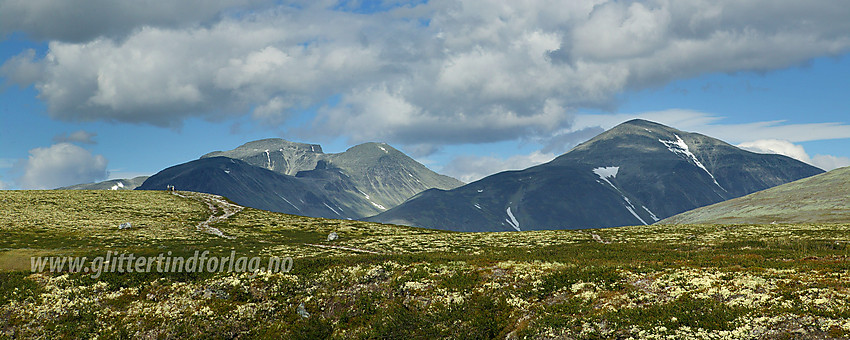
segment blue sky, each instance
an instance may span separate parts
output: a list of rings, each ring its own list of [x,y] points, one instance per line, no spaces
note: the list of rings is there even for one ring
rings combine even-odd
[[[0,188],[47,188],[105,179],[148,175],[215,150],[231,149],[250,140],[273,137],[322,144],[326,152],[340,152],[360,142],[379,141],[390,143],[435,170],[469,181],[506,169],[520,169],[549,160],[599,132],[639,116],[684,130],[704,133],[751,150],[785,154],[826,169],[850,165],[850,102],[845,98],[850,89],[850,9],[830,1],[604,1],[600,0],[507,2],[489,1],[370,2],[227,0],[211,3],[198,0],[152,1],[142,6],[133,1],[90,0],[72,4],[35,0],[27,2],[0,1]]]

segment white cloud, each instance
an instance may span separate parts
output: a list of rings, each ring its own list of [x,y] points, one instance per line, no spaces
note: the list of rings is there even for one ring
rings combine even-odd
[[[0,169],[9,168],[13,167],[13,166],[17,161],[16,159],[8,158],[0,158]]]
[[[101,180],[107,178],[107,161],[102,155],[93,155],[87,150],[69,143],[59,143],[46,148],[36,148],[29,151],[30,155],[27,160],[22,160],[23,176],[18,180],[18,184],[25,189],[50,189],[64,186]]]
[[[740,124],[723,124],[724,117],[715,114],[683,109],[671,109],[669,110],[625,114],[581,114],[576,116],[572,128],[560,132],[573,131],[584,128],[593,127],[601,127],[606,130],[631,119],[640,118],[660,123],[685,131],[700,133],[732,143],[741,143],[756,140],[782,139],[793,143],[822,140],[850,138],[850,124],[833,122],[821,123],[789,124],[784,121],[764,121]]]
[[[812,164],[820,168],[829,171],[838,168],[850,166],[850,158],[846,157],[840,157],[829,155],[821,155],[819,154],[812,157]]]
[[[541,139],[541,141],[544,146],[540,151],[544,153],[551,153],[562,154],[568,151],[578,144],[589,140],[605,131],[604,129],[598,126],[590,126],[572,130],[567,130],[558,132],[553,135]]]
[[[812,163],[811,157],[808,155],[803,146],[796,145],[786,140],[769,139],[767,140],[758,140],[737,145],[739,147],[746,150],[758,153],[764,153],[784,155],[810,164]]]
[[[44,72],[42,63],[35,60],[36,56],[36,52],[32,49],[28,49],[20,54],[5,61],[0,67],[0,75],[6,78],[6,84],[14,84],[23,87],[27,87],[41,80]]]
[[[53,139],[54,143],[59,143],[68,142],[73,143],[94,144],[98,144],[93,138],[97,136],[97,133],[79,130],[66,135],[65,133],[57,135]]]
[[[296,111],[338,99],[340,104],[324,106],[303,134],[344,135],[352,142],[378,139],[403,144],[456,144],[542,138],[571,127],[576,107],[610,107],[618,93],[709,73],[776,70],[799,64],[816,57],[842,54],[850,49],[850,7],[835,1],[756,0],[747,2],[698,0],[629,2],[596,0],[569,1],[533,0],[519,2],[435,0],[415,5],[403,5],[375,14],[340,12],[336,1],[303,2],[254,11],[239,11],[254,1],[222,0],[201,7],[191,2],[118,2],[91,0],[85,5],[103,4],[104,14],[117,13],[114,19],[86,24],[74,14],[77,8],[67,8],[68,15],[51,16],[52,12],[72,5],[42,8],[46,0],[29,2],[4,0],[0,13],[18,13],[19,18],[0,19],[8,30],[22,30],[65,41],[52,41],[46,56],[21,55],[3,65],[22,64],[41,71],[36,75],[17,74],[10,65],[0,73],[15,82],[34,81],[53,118],[76,121],[100,120],[175,126],[192,115],[208,118],[251,112],[256,120],[280,125]],[[844,125],[814,124],[833,136],[846,133]],[[754,128],[784,132],[784,125],[770,122]],[[41,28],[33,18],[54,18]]]
[[[754,152],[760,153],[777,154],[784,155],[818,167],[827,171],[841,167],[850,166],[850,158],[844,157],[840,157],[829,155],[820,155],[810,156],[805,150],[803,146],[797,145],[785,140],[770,139],[768,140],[758,140],[739,144],[738,147]]]
[[[460,156],[453,159],[442,169],[442,173],[456,178],[464,182],[469,183],[499,172],[510,170],[520,170],[551,161],[556,155],[536,151],[527,155],[515,155],[505,159],[486,156]]]

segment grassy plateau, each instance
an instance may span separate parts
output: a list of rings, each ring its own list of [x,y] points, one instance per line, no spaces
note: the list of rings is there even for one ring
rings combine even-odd
[[[196,227],[223,210],[211,211],[208,203],[187,192],[181,197],[168,192],[134,191],[0,191],[0,338],[130,338],[445,339],[840,339],[850,337],[850,224],[661,225],[582,230],[487,233],[458,233],[355,221],[308,218],[246,208],[225,219],[212,219],[207,230]],[[172,256],[191,257],[195,251],[208,251],[213,256],[259,257],[264,263],[273,257],[292,257],[291,271],[275,273],[102,272],[50,271],[31,272],[32,257],[103,257],[109,252],[151,257],[170,252]],[[122,223],[131,223],[131,228],[118,229]],[[327,241],[333,231],[340,238]],[[226,237],[209,232],[213,227]]]

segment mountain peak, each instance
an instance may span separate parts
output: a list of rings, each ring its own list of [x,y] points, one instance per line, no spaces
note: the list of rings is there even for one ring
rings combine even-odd
[[[634,119],[620,124],[600,135],[600,137],[606,134],[622,135],[627,134],[631,134],[644,135],[648,134],[653,135],[664,135],[664,138],[671,134],[682,134],[687,133],[677,129],[652,121],[641,119]]]
[[[209,153],[201,159],[167,169],[154,176],[143,189],[161,188],[165,185],[176,185],[183,190],[195,190],[224,195],[238,203],[257,208],[311,216],[338,218],[359,218],[370,216],[396,206],[417,193],[431,188],[450,189],[464,184],[455,179],[435,173],[398,150],[385,143],[366,143],[355,146],[342,153],[323,153],[319,145],[290,142],[279,138],[271,138],[246,143],[232,150]],[[239,165],[230,166],[227,159]]]
[[[321,145],[293,142],[279,138],[267,138],[248,142],[232,150],[226,151],[217,151],[209,153],[201,157],[202,158],[221,156],[229,156],[224,154],[231,153],[251,154],[261,152],[277,150],[297,150],[305,152],[322,154],[323,152]]]
[[[373,158],[376,157],[381,157],[385,155],[394,155],[401,154],[401,152],[389,145],[385,143],[373,142],[367,142],[352,147],[346,150],[345,154],[352,156]]]
[[[463,231],[487,231],[603,227],[653,223],[659,220],[694,208],[711,204],[823,172],[806,164],[784,156],[753,154],[711,137],[682,131],[646,120],[636,119],[617,125],[550,162],[524,170],[499,173],[449,191],[427,191],[369,220]]]
[[[589,151],[595,148],[620,148],[637,149],[640,144],[644,147],[637,151],[646,151],[659,149],[662,145],[658,140],[675,140],[677,136],[685,136],[690,134],[652,121],[640,119],[634,119],[618,125],[575,147],[567,153],[558,157],[558,159]]]
[[[232,150],[210,152],[200,158],[225,157],[243,160],[251,164],[287,175],[294,175],[301,171],[314,169],[317,161],[324,154],[321,145],[292,142],[279,138],[269,138],[248,142]]]
[[[637,118],[619,124],[619,126],[629,126],[631,125],[644,127],[647,126],[653,127],[651,126],[667,128],[671,128],[667,126],[659,123],[648,120]]]

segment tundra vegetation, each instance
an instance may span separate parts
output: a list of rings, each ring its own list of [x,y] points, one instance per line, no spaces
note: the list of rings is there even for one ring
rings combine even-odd
[[[233,238],[220,237],[196,228],[212,214],[206,203],[165,192],[113,191],[0,191],[0,338],[158,338],[427,339],[440,338],[587,339],[726,339],[847,338],[850,334],[850,250],[848,246],[849,224],[737,225],[660,225],[603,229],[488,233],[458,233],[354,221],[299,217],[247,208],[210,226]],[[107,251],[152,256],[169,251],[176,257],[206,250],[216,255],[293,257],[293,269],[285,273],[103,273],[96,279],[84,272],[30,273],[30,256],[104,256]],[[117,229],[127,221],[133,228]],[[327,241],[333,231],[339,239]]]

